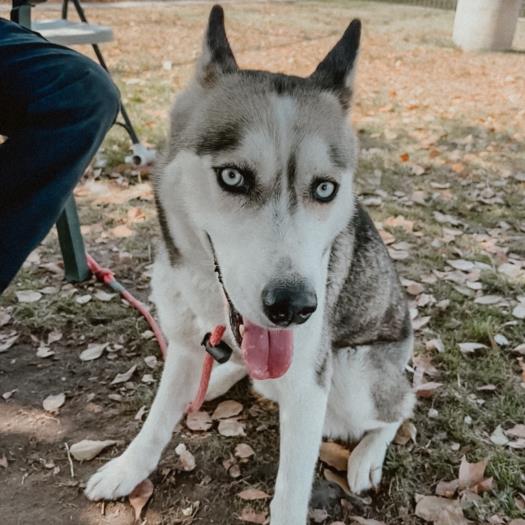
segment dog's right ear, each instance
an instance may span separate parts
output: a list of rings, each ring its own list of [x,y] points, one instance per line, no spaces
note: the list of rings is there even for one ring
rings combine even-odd
[[[355,74],[356,62],[359,48],[361,29],[361,21],[355,18],[348,27],[341,38],[321,62],[309,78],[323,89],[334,92],[338,97],[341,103],[346,110],[349,106],[352,93],[352,85]]]
[[[213,86],[221,75],[236,72],[238,67],[226,35],[224,23],[224,13],[223,8],[219,5],[214,5],[210,13],[207,30],[204,36],[203,49],[202,53],[197,64],[196,73],[197,81],[204,87],[209,87]]]

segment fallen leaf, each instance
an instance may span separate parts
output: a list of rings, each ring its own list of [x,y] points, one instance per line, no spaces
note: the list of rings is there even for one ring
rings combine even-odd
[[[512,315],[516,318],[521,320],[525,318],[525,304],[523,303],[519,303],[512,311]]]
[[[501,426],[499,424],[490,436],[490,441],[496,445],[501,446],[502,446],[506,445],[509,441],[509,440],[505,435]]]
[[[194,470],[196,465],[194,456],[191,452],[187,450],[186,444],[181,443],[175,448],[175,452],[179,457],[179,465],[183,471],[190,471]]]
[[[0,466],[4,468],[7,468],[8,466],[8,462],[7,458],[4,453],[0,458]]]
[[[436,495],[448,498],[453,498],[459,487],[459,480],[456,480],[450,481],[440,481],[437,485],[435,491]]]
[[[235,448],[235,453],[234,451],[235,456],[241,459],[246,459],[254,455],[255,453],[253,449],[250,445],[243,443],[239,443]]]
[[[110,230],[113,236],[119,238],[125,238],[134,235],[134,231],[129,228],[128,226],[124,225],[118,225]]]
[[[429,398],[433,396],[436,390],[443,386],[442,383],[436,382],[430,382],[421,384],[416,387],[416,396],[423,398]]]
[[[412,325],[415,332],[420,330],[428,324],[431,318],[430,316],[426,316],[418,318],[417,318],[412,321]]]
[[[45,358],[53,356],[55,352],[50,350],[50,348],[46,346],[41,343],[41,344],[37,350],[36,355],[39,358]]]
[[[20,303],[33,303],[39,301],[43,295],[39,292],[38,292],[30,290],[26,290],[24,291],[15,292],[15,294],[17,298]]]
[[[152,369],[154,369],[157,367],[158,363],[157,357],[153,355],[149,355],[149,356],[144,357],[144,361],[147,366]]]
[[[236,401],[232,400],[228,400],[220,403],[216,408],[212,415],[212,419],[216,420],[219,419],[225,419],[230,418],[236,416],[241,413],[243,409],[243,405]]]
[[[103,302],[108,302],[112,300],[116,295],[117,294],[112,293],[108,293],[102,290],[98,290],[94,295],[95,298]]]
[[[267,514],[266,512],[257,512],[253,509],[249,507],[243,508],[239,517],[239,520],[250,523],[261,524],[265,524],[266,520]]]
[[[326,480],[332,482],[336,484],[347,494],[351,493],[346,477],[341,476],[328,469],[323,469],[323,475]]]
[[[515,353],[525,356],[525,343],[522,343],[513,349],[512,352]]]
[[[55,330],[51,330],[53,331],[49,332],[48,337],[47,344],[50,345],[62,339],[63,335],[61,331]]]
[[[501,347],[507,346],[509,345],[509,341],[508,340],[504,335],[500,334],[496,334],[494,337],[494,341]]]
[[[5,400],[8,400],[18,389],[16,388],[14,389],[6,392],[2,394],[2,398]]]
[[[483,481],[486,467],[488,463],[488,458],[476,463],[470,463],[467,461],[465,456],[463,456],[459,470],[459,489],[468,489],[473,487]]]
[[[81,352],[79,356],[80,360],[85,361],[89,361],[97,359],[101,356],[108,345],[108,343],[101,343],[103,344],[95,343],[90,343],[87,349]]]
[[[227,419],[225,420],[221,420],[218,427],[218,430],[220,434],[226,437],[245,436],[244,428],[244,424],[240,422],[236,419]]]
[[[6,311],[2,310],[0,310],[0,327],[2,327],[6,325],[11,321],[11,317]]]
[[[474,263],[473,262],[461,259],[458,259],[454,260],[447,260],[447,263],[454,268],[465,272],[471,271],[474,267]]]
[[[460,502],[456,500],[452,500],[436,496],[421,496],[417,501],[415,512],[416,516],[435,524],[439,523],[443,525],[446,523],[445,519],[452,518],[449,522],[452,525],[467,525],[468,521],[464,517]]]
[[[315,523],[322,523],[328,518],[328,514],[326,510],[322,509],[311,509],[309,512],[309,518]]]
[[[525,438],[525,424],[518,424],[504,432],[508,435],[506,436],[521,438]]]
[[[349,517],[353,520],[353,523],[356,523],[360,525],[385,525],[385,522],[372,519],[367,519],[357,516],[353,516]]]
[[[412,422],[407,420],[400,426],[394,439],[394,443],[401,445],[406,445],[410,440],[416,443],[417,430],[415,426]]]
[[[475,297],[474,303],[484,305],[493,305],[497,304],[502,301],[503,297],[502,296],[494,295],[483,295],[485,296],[480,296],[476,298]]]
[[[414,222],[406,218],[402,215],[395,216],[397,217],[391,216],[384,221],[383,225],[387,227],[394,228],[402,228],[405,232],[410,233],[413,231]]]
[[[244,500],[248,501],[264,499],[270,498],[270,495],[263,491],[258,489],[253,488],[249,488],[244,490],[237,494],[238,497]]]
[[[17,340],[19,338],[19,334],[16,334],[0,342],[0,353],[4,352],[10,349]]]
[[[191,430],[196,431],[206,431],[211,428],[213,423],[211,418],[209,414],[205,411],[188,412],[185,423],[187,427]]]
[[[484,344],[473,342],[467,342],[463,343],[459,343],[458,345],[460,350],[462,354],[474,353],[476,350],[486,348],[488,347]]]
[[[65,396],[64,392],[56,395],[50,395],[45,398],[43,402],[43,407],[46,411],[51,412],[58,412],[58,410],[65,402]]]
[[[85,294],[75,298],[75,302],[80,305],[82,305],[86,304],[91,301],[92,297],[90,294]]]
[[[88,461],[92,459],[98,455],[101,451],[108,447],[117,443],[115,440],[105,440],[101,441],[97,440],[83,440],[74,444],[70,448],[70,452],[74,459],[78,461]]]
[[[136,523],[139,523],[142,511],[144,507],[152,496],[154,488],[153,483],[149,479],[145,479],[135,487],[129,496],[129,502],[134,511],[135,519]]]
[[[436,350],[440,353],[444,353],[445,351],[444,343],[443,342],[440,338],[436,338],[436,339],[429,340],[425,345],[426,349],[429,350],[435,349]]]
[[[401,162],[406,162],[410,159],[410,155],[409,154],[405,152],[400,155],[400,158]]]
[[[320,447],[319,458],[328,465],[335,468],[340,471],[346,471],[350,454],[349,450],[340,444],[332,442],[323,442]]]
[[[137,367],[137,365],[133,365],[129,370],[123,373],[117,374],[111,383],[112,384],[118,384],[126,382],[131,378]]]

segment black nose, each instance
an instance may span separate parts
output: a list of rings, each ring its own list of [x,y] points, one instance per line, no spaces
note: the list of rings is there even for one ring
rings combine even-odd
[[[266,315],[271,322],[279,326],[285,327],[291,324],[301,324],[307,321],[317,307],[317,298],[314,290],[309,287],[303,282],[286,283],[280,282],[275,284],[271,283],[264,288],[262,295],[263,308]]]

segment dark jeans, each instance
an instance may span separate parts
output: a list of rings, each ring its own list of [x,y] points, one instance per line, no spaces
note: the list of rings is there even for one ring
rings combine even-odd
[[[0,293],[7,287],[28,255],[42,240],[56,221],[69,195],[99,147],[107,131],[115,120],[119,107],[119,93],[106,72],[90,59],[74,51],[48,42],[44,38],[0,17],[0,134],[8,138],[0,147]]]

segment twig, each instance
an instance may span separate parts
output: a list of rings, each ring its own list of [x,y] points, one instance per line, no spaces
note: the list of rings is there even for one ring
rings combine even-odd
[[[70,472],[71,478],[75,478],[74,465],[71,456],[69,447],[67,443],[64,443],[65,448],[66,450],[70,468]]]

